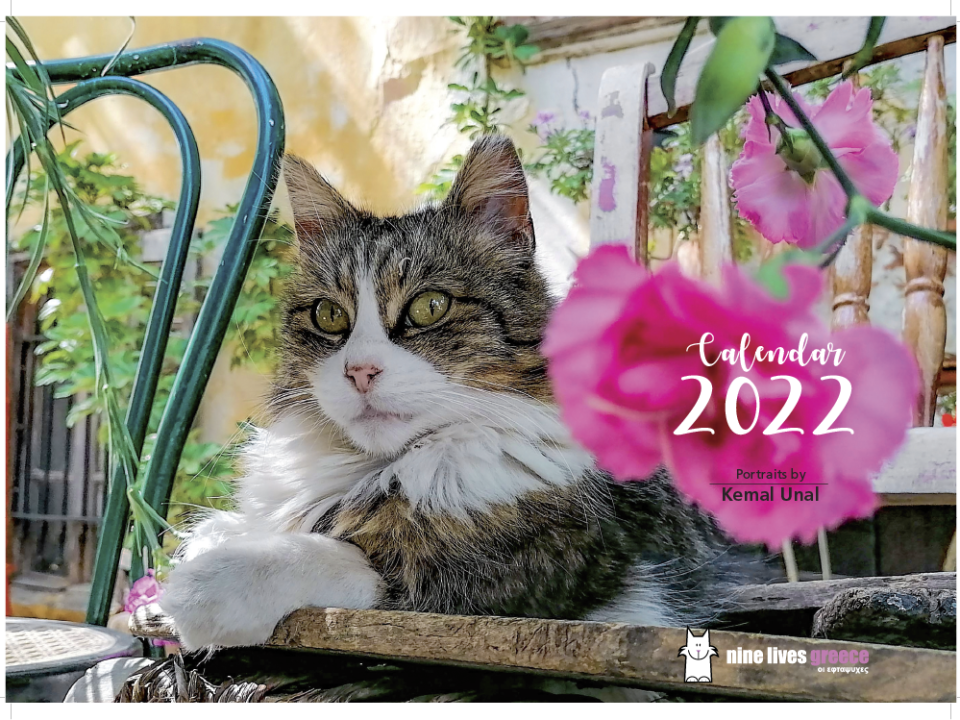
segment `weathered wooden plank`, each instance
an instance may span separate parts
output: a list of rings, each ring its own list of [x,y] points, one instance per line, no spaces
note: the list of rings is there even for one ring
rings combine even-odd
[[[871,588],[947,590],[957,588],[956,572],[938,573],[919,573],[914,575],[837,579],[826,581],[813,581],[794,583],[778,583],[766,585],[752,585],[743,587],[736,596],[736,604],[741,613],[804,610],[816,610],[825,606],[840,592],[857,588]]]
[[[722,266],[733,261],[728,170],[726,166],[724,149],[718,136],[714,133],[702,147],[701,180],[701,200],[699,238],[700,248],[700,264],[702,276],[705,280],[716,285],[720,284]]]
[[[735,600],[739,614],[804,610],[814,611],[824,606],[840,592],[855,588],[895,588],[914,589],[921,588],[930,590],[957,589],[957,580],[955,571],[934,573],[919,573],[914,575],[852,578],[744,586],[737,593]],[[131,633],[137,636],[155,638],[176,638],[176,629],[170,617],[163,614],[155,603],[138,608],[129,619]]]
[[[956,698],[956,653],[949,652],[712,630],[711,641],[720,654],[714,662],[712,684],[683,683],[683,659],[677,656],[685,641],[685,629],[523,618],[471,617],[388,611],[305,608],[292,613],[276,630],[268,645],[371,657],[548,674],[651,689],[729,695],[747,698],[873,702],[882,701],[928,701],[951,702]],[[813,651],[867,651],[869,675],[840,678],[813,665]],[[734,664],[726,654],[739,648],[763,652],[764,664]],[[805,664],[785,664],[768,662],[768,650],[805,652]],[[837,659],[822,664],[839,665]]]
[[[700,685],[683,683],[683,659],[677,655],[686,640],[685,629],[520,618],[470,617],[383,611],[303,609],[292,614],[278,627],[269,645],[373,656],[552,674],[654,689],[776,699],[876,702],[881,701],[954,701],[956,692],[956,654],[951,652],[719,631],[711,631],[711,642],[720,653],[713,663],[713,683]],[[840,678],[811,664],[813,651],[867,651],[869,676]],[[771,663],[739,665],[728,662],[727,651],[739,649],[760,650],[766,660],[769,647],[781,652],[804,651],[806,664]],[[836,658],[823,664],[838,665]]]
[[[590,235],[592,248],[604,244],[626,244],[636,257],[643,262],[646,257],[646,214],[644,184],[640,179],[647,180],[651,143],[644,136],[645,96],[645,80],[654,67],[649,63],[642,66],[620,66],[611,68],[604,73],[600,86],[591,200]]]
[[[948,250],[931,244],[903,237],[903,257],[906,279],[903,325],[903,339],[912,351],[919,367],[921,383],[921,392],[914,415],[914,425],[929,426],[934,422],[936,400],[936,383],[944,358],[947,318],[943,299]],[[907,204],[906,220],[920,226],[945,229],[948,209],[947,204],[948,143],[946,117],[947,106],[944,79],[944,43],[942,37],[933,37],[929,42],[918,110],[917,126]]]
[[[775,18],[780,30],[804,43],[820,60],[816,62],[792,64],[784,67],[784,77],[794,87],[839,74],[844,66],[861,47],[866,27],[867,17],[854,18],[829,18],[817,19],[835,26],[829,35],[815,31],[808,34],[791,31],[785,18]],[[948,45],[956,42],[956,27],[954,18],[912,18],[888,17],[880,43],[875,49],[869,65],[924,51],[931,36],[940,35]],[[660,76],[649,77],[649,124],[656,129],[678,124],[688,119],[689,105],[693,102],[697,77],[708,53],[699,53],[684,64],[678,77],[675,95],[678,109],[674,117],[668,117],[666,101],[660,89]],[[810,22],[809,18],[793,18],[794,21]],[[818,45],[824,38],[828,44],[822,47]]]
[[[882,502],[887,505],[908,504],[932,504],[951,505],[956,504],[957,486],[956,451],[956,428],[939,428],[915,428],[910,430],[905,445],[890,463],[886,465],[873,481],[873,490],[881,496]]]
[[[627,16],[623,17],[611,16],[508,16],[501,18],[505,24],[522,24],[530,31],[528,42],[536,44],[541,52],[530,61],[535,64],[546,62],[561,57],[580,56],[586,50],[591,53],[606,52],[638,45],[645,39],[649,42],[651,32],[665,27],[665,37],[678,32],[684,21],[684,17],[670,16]]]
[[[856,588],[841,592],[815,614],[812,625],[812,637],[948,650],[955,650],[957,639],[956,608],[956,592],[955,588],[939,590],[894,588]]]

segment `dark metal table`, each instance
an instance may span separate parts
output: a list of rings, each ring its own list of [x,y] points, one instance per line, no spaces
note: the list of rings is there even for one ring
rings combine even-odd
[[[143,655],[143,645],[138,638],[102,627],[77,623],[29,618],[7,618],[6,619],[5,646],[6,670],[6,702],[61,702],[74,682],[89,668],[101,661],[109,658],[139,656]]]

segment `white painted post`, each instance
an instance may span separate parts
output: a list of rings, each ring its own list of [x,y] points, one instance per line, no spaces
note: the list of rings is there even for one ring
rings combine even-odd
[[[650,131],[644,132],[644,119],[646,111],[646,83],[654,68],[651,63],[640,66],[619,66],[608,69],[602,76],[599,97],[591,204],[590,231],[592,247],[610,243],[627,245],[638,260],[646,262],[646,187],[652,136]]]
[[[714,134],[707,141],[702,149],[701,180],[701,201],[699,237],[702,277],[709,282],[716,285],[720,284],[722,266],[733,261],[728,175],[723,148],[718,135]]]

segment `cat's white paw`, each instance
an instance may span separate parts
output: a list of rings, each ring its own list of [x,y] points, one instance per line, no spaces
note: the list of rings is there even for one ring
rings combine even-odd
[[[175,567],[164,585],[165,591],[160,603],[162,610],[173,618],[182,644],[188,650],[211,646],[243,646],[263,644],[268,640],[279,621],[292,611],[305,606],[359,608],[373,608],[380,593],[382,581],[359,548],[321,535],[291,534],[252,534],[232,539]]]

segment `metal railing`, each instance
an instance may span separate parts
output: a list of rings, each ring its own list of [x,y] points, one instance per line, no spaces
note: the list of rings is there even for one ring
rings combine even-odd
[[[104,502],[105,458],[95,439],[98,423],[97,417],[89,416],[69,428],[66,419],[75,401],[74,397],[57,397],[55,386],[35,384],[36,346],[44,340],[37,322],[37,305],[25,305],[13,328],[13,361],[18,371],[8,392],[13,400],[11,448],[13,475],[9,508],[14,530],[11,538],[21,570],[64,576],[72,582],[86,582],[91,580],[96,530],[101,522]]]

